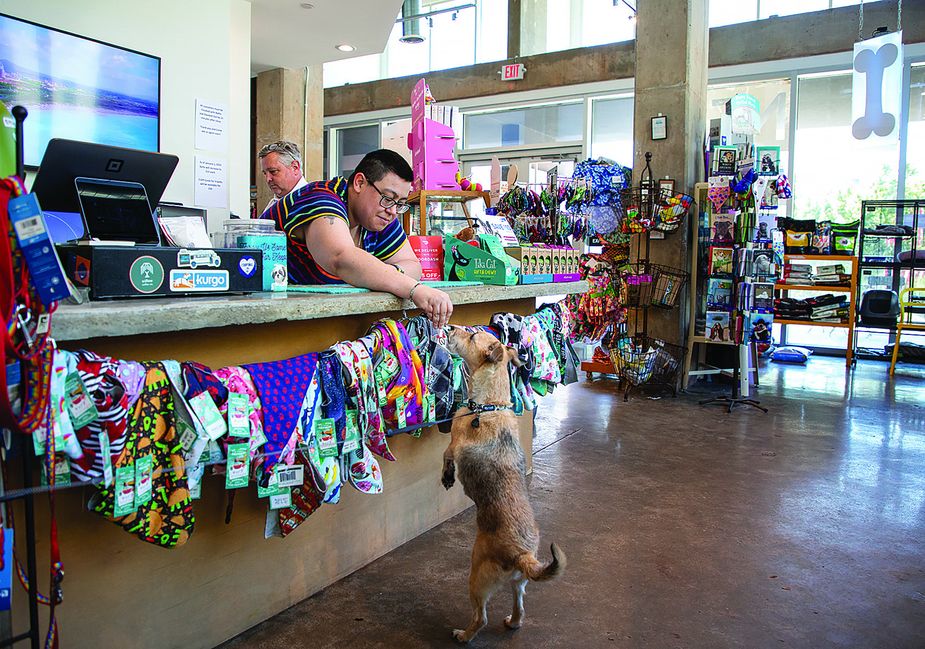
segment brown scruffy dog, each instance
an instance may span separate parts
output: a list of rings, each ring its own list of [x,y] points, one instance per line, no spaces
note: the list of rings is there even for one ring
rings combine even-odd
[[[513,614],[504,619],[507,628],[518,629],[524,618],[523,597],[527,580],[544,581],[560,575],[566,564],[566,557],[556,544],[551,545],[552,561],[545,566],[535,557],[539,544],[539,533],[528,498],[525,480],[525,456],[518,440],[517,423],[512,410],[508,364],[520,365],[516,352],[485,332],[472,333],[454,326],[449,333],[449,349],[464,360],[469,370],[469,402],[457,412],[452,424],[451,441],[444,455],[443,485],[448,489],[453,486],[457,469],[465,492],[477,505],[477,534],[472,553],[469,592],[473,612],[471,622],[465,630],[454,630],[454,638],[464,643],[472,639],[487,623],[486,607],[491,595],[506,583],[510,585],[514,599]]]

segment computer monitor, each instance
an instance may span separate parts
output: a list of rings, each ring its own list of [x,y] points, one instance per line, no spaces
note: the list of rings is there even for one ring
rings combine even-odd
[[[43,210],[62,212],[81,212],[75,181],[78,177],[117,181],[140,183],[144,188],[151,206],[158,204],[179,160],[175,155],[56,138],[50,140],[31,190],[36,195]]]

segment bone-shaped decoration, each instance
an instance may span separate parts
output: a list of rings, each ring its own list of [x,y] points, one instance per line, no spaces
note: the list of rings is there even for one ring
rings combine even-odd
[[[873,133],[882,137],[887,135],[893,131],[896,121],[896,116],[883,111],[882,95],[884,71],[897,59],[898,49],[894,43],[887,43],[880,47],[876,52],[872,50],[864,50],[858,53],[855,59],[854,68],[857,72],[865,74],[866,85],[865,90],[865,114],[854,122],[852,126],[852,134],[857,139],[866,139]]]

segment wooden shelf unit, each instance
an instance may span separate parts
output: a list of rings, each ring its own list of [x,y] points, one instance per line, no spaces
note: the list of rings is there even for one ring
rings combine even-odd
[[[817,262],[847,262],[851,263],[849,286],[792,285],[783,283],[775,283],[775,292],[786,293],[794,291],[831,293],[838,292],[845,292],[849,294],[848,311],[848,321],[843,323],[806,321],[801,320],[779,319],[775,316],[774,323],[782,325],[814,326],[825,327],[844,328],[848,330],[848,338],[846,348],[846,367],[851,369],[854,358],[854,332],[856,316],[855,312],[858,276],[858,257],[850,255],[822,255],[784,254],[784,260],[785,264],[792,261]]]
[[[456,203],[460,205],[469,225],[473,224],[466,204],[474,200],[483,200],[486,209],[492,205],[489,192],[466,191],[458,190],[424,190],[411,193],[408,199],[409,204],[413,205],[417,204],[419,211],[419,235],[427,236],[427,202]],[[412,211],[408,210],[403,216],[403,225],[406,233],[411,234]]]

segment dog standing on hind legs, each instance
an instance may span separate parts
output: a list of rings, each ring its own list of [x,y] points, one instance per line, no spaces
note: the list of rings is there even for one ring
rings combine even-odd
[[[509,629],[519,629],[524,619],[523,597],[527,581],[543,581],[559,576],[566,566],[566,557],[555,543],[551,545],[552,561],[544,566],[538,559],[539,533],[528,498],[525,479],[525,456],[518,439],[516,419],[511,409],[509,364],[521,365],[516,352],[485,332],[472,333],[454,326],[449,333],[449,350],[464,359],[469,371],[469,402],[459,409],[452,423],[451,442],[445,452],[442,482],[446,489],[453,487],[457,471],[465,493],[477,505],[477,536],[473,547],[469,583],[472,618],[468,628],[453,630],[454,638],[464,643],[472,639],[487,623],[487,605],[491,595],[507,583],[513,594],[513,613],[504,620]]]

